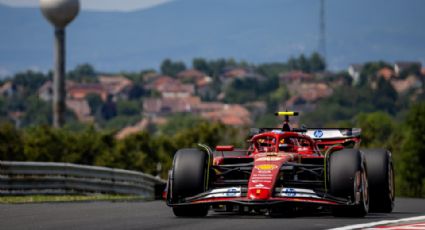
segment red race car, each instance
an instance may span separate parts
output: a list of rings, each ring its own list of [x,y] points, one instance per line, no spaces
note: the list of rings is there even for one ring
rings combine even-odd
[[[336,216],[364,217],[368,212],[391,212],[394,205],[394,174],[391,153],[384,149],[359,149],[361,129],[355,128],[331,129],[291,129],[289,125],[289,116],[296,116],[298,112],[279,112],[275,115],[286,116],[282,128],[267,128],[253,129],[248,149],[236,149],[232,146],[216,146],[215,151],[204,145],[200,145],[199,149],[181,149],[176,152],[164,195],[168,206],[172,207],[175,215],[181,217],[207,216],[210,207],[217,211],[260,213],[267,213],[271,216],[283,214],[305,208],[329,210]]]

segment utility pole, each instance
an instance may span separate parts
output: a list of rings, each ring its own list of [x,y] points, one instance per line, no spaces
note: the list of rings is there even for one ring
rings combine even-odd
[[[320,29],[318,49],[320,55],[326,60],[326,33],[325,35],[326,30],[325,17],[325,0],[320,0],[320,12],[319,29]]]
[[[57,128],[61,127],[65,122],[65,98],[66,94],[65,89],[65,51],[65,27],[77,16],[80,7],[79,0],[40,0],[40,4],[41,10],[45,18],[54,26],[55,42],[55,53],[53,87],[53,126]]]

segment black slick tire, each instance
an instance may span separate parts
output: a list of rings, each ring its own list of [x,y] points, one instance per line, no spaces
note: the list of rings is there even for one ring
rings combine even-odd
[[[395,192],[394,171],[393,164],[391,156],[391,152],[385,149],[364,149],[363,152],[366,159],[367,165],[368,177],[370,192],[370,212],[376,212],[389,213],[393,211],[394,205]]]
[[[196,195],[205,191],[207,180],[206,182],[208,162],[208,154],[197,149],[182,149],[177,151],[174,157],[172,172],[171,191],[171,199],[177,203],[181,200]],[[197,204],[195,205],[188,205],[174,206],[173,209],[174,216],[183,217],[199,217],[206,216],[208,212],[208,206]]]
[[[332,212],[334,216],[355,217],[363,217],[368,213],[369,205],[369,201],[366,162],[360,151],[356,149],[344,149],[333,153],[329,156],[329,187],[331,195],[342,198],[349,199],[347,200],[351,203],[347,205],[340,205],[332,207]]]

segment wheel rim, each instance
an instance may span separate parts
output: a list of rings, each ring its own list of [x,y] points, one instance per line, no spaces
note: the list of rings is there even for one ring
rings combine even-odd
[[[368,186],[367,175],[365,171],[361,170],[362,171],[358,171],[355,175],[354,185],[355,195],[355,204],[363,204],[364,209],[368,209],[369,199]]]
[[[369,201],[368,184],[367,175],[365,171],[362,171],[362,189],[361,187],[363,196],[362,199],[365,207],[367,207],[369,203]]]
[[[394,174],[393,169],[391,164],[388,171],[388,175],[389,195],[390,200],[393,201],[394,199],[395,194],[394,193]]]

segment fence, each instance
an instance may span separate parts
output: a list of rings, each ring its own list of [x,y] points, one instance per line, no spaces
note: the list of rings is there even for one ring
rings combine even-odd
[[[68,163],[32,162],[20,162],[0,161],[0,195],[19,195],[42,194],[78,194],[91,193],[114,194],[128,194],[141,195],[147,198],[151,198],[158,197],[162,191],[160,190],[165,186],[165,181],[144,173],[133,171],[103,167],[91,166],[86,166]]]

